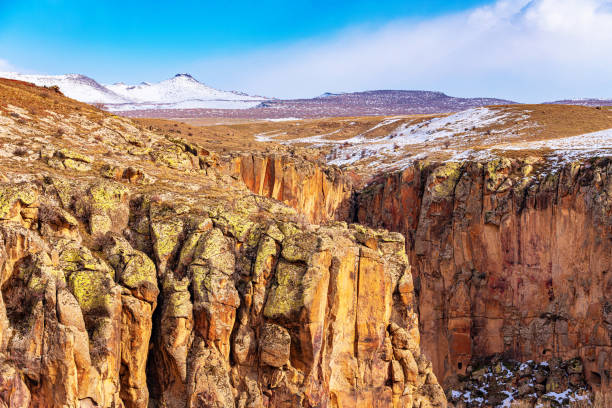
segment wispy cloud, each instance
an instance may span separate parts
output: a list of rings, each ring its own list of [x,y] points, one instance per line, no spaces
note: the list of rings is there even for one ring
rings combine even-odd
[[[442,90],[457,96],[494,96],[511,98],[521,101],[538,101],[577,96],[612,97],[612,0],[499,0],[494,4],[465,12],[424,21],[398,20],[374,29],[355,27],[331,38],[322,38],[241,55],[200,62],[193,70],[203,78],[219,78],[217,85],[281,97],[311,96],[327,91],[342,91],[372,89],[427,89]]]

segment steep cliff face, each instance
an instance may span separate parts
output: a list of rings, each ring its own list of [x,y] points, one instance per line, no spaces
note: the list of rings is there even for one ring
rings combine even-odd
[[[332,220],[343,220],[348,219],[350,208],[350,200],[352,192],[352,181],[338,169],[286,154],[271,155],[257,154],[244,154],[233,158],[229,167],[229,173],[241,179],[249,189],[256,194],[276,199],[299,210],[303,214],[312,222],[321,223]]]
[[[127,119],[111,116],[47,90],[9,81],[0,81],[0,272],[0,407],[443,407],[447,403],[429,361],[421,351],[412,276],[402,235],[339,222],[317,227],[304,221],[305,216],[278,201],[250,193],[241,181],[220,173],[216,154],[182,140],[144,130]],[[326,189],[321,173],[314,173],[312,185]],[[323,207],[323,200],[310,208],[312,216]]]
[[[446,381],[452,402],[461,406],[486,384],[490,404],[511,392],[531,403],[548,398],[541,390],[557,393],[568,383],[579,398],[590,398],[582,378],[609,404],[612,345],[612,161],[601,158],[561,165],[535,158],[437,164],[417,162],[396,173],[381,175],[364,190],[344,172],[280,146],[272,153],[235,153],[219,155],[190,140],[172,137],[66,99],[50,90],[0,80],[0,353],[0,407],[54,406],[107,407],[433,407],[447,404],[435,375]],[[358,166],[351,169],[363,177],[372,176]],[[466,380],[458,385],[455,374]]]
[[[582,357],[587,381],[595,390],[609,393],[612,357],[612,162],[608,159],[595,159],[552,167],[541,160],[522,160],[502,158],[483,163],[470,162],[437,164],[417,163],[403,171],[382,177],[357,195],[356,219],[365,224],[401,232],[408,238],[406,248],[413,270],[418,300],[423,351],[432,359],[435,371],[441,379],[457,373],[463,374],[474,358],[500,353],[520,361],[532,360],[543,361],[553,356],[565,359]]]
[[[421,353],[411,277],[402,235],[341,224],[325,227],[312,227],[290,221],[296,215],[284,208],[263,207],[253,196],[240,197],[232,208],[222,203],[203,212],[142,195],[132,195],[121,184],[109,182],[88,185],[82,197],[68,196],[72,205],[64,209],[56,199],[60,192],[54,180],[48,180],[33,187],[1,185],[2,210],[1,233],[2,296],[0,306],[2,376],[0,399],[7,406],[109,406],[146,407],[150,403],[164,407],[253,406],[287,407],[306,406],[443,406],[445,399],[428,362]],[[91,233],[97,221],[91,213],[79,219],[70,213],[81,204],[94,207],[100,197],[115,199],[100,215],[109,215],[114,226],[96,230],[95,235],[80,231],[81,221]]]
[[[296,158],[255,157],[248,155],[234,159],[234,174],[256,193],[282,200],[282,186],[290,186],[286,197],[301,197],[284,201],[317,222],[346,217],[349,209],[353,212],[348,219],[374,227],[381,227],[404,234],[407,238],[406,250],[417,277],[419,313],[424,352],[432,359],[436,374],[442,378],[465,373],[475,360],[497,354],[519,361],[581,358],[584,362],[584,377],[594,390],[609,399],[612,361],[612,276],[612,173],[610,161],[604,158],[554,165],[541,158],[512,159],[500,158],[489,161],[439,164],[418,162],[402,171],[382,176],[362,191],[355,187],[355,198],[348,192],[350,185],[333,182],[348,179],[334,168],[302,161],[303,170],[295,176]],[[284,177],[302,182],[283,182]],[[320,202],[328,202],[322,213]]]

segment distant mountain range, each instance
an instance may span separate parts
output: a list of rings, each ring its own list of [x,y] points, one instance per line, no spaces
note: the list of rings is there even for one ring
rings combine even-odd
[[[273,99],[263,101],[253,108],[238,110],[199,109],[169,110],[136,110],[124,113],[130,116],[137,117],[192,118],[205,117],[249,118],[256,119],[342,117],[348,116],[426,114],[453,112],[489,105],[499,105],[516,104],[508,100],[489,98],[460,98],[452,97],[440,92],[396,90],[378,90],[372,91],[345,93],[326,93],[316,98],[287,100]]]
[[[256,106],[266,98],[235,92],[218,90],[201,83],[188,74],[177,74],[172,78],[153,84],[144,82],[138,85],[129,85],[122,83],[103,85],[91,78],[78,74],[59,75],[55,76],[22,74],[16,73],[0,72],[0,77],[30,82],[40,86],[58,86],[64,95],[83,102],[102,104],[107,110],[114,111],[171,109],[193,109],[197,108],[218,109],[244,109]]]
[[[0,72],[0,77],[25,81],[41,86],[58,86],[65,95],[83,102],[101,104],[107,110],[121,113],[128,116],[173,118],[206,117],[251,118],[255,119],[332,117],[345,116],[424,114],[455,112],[482,106],[516,104],[514,101],[492,98],[462,98],[449,96],[440,92],[404,90],[380,90],[346,93],[325,93],[315,98],[283,100],[250,95],[238,92],[217,90],[200,82],[188,74],[177,74],[172,78],[156,83],[143,82],[137,85],[119,83],[104,85],[84,75],[74,74],[51,76]],[[548,102],[554,104],[570,104],[592,106],[612,106],[612,100],[585,99]]]
[[[406,114],[421,114],[453,112],[481,106],[515,104],[513,101],[493,98],[461,98],[449,96],[440,92],[403,90],[377,90],[373,91],[346,93],[326,93],[318,97],[310,99],[280,100],[266,101],[259,105],[259,109],[265,108],[271,110],[285,111],[287,115],[299,115],[303,117],[340,116],[381,115]]]
[[[559,104],[570,105],[591,106],[591,107],[598,106],[612,106],[612,99],[603,99],[588,98],[584,99],[569,99],[551,102],[548,104]]]

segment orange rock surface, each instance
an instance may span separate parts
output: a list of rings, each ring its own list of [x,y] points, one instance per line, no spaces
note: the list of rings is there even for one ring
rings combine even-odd
[[[249,193],[242,181],[222,173],[215,154],[185,141],[137,127],[133,122],[66,99],[54,91],[0,79],[0,392],[0,407],[134,407],[444,407],[447,401],[427,358],[421,352],[411,270],[401,234],[340,222],[319,226],[306,221],[330,218],[350,192],[341,175],[272,158],[256,169],[283,169],[261,182],[259,170],[252,173],[263,195]],[[306,209],[303,214],[266,195]],[[19,155],[4,154],[15,143],[20,143]],[[251,174],[245,163],[238,174]]]
[[[531,163],[527,160],[498,159],[489,162],[439,165],[417,164],[401,172],[382,177],[360,193],[357,199],[356,220],[365,224],[401,232],[407,237],[406,250],[412,265],[418,302],[422,348],[434,365],[434,372],[443,379],[457,373],[464,373],[473,358],[501,353],[521,361],[531,360],[542,361],[554,356],[566,359],[581,356],[585,365],[585,376],[595,390],[609,393],[612,349],[612,163],[607,159],[594,159],[550,169],[543,163]]]

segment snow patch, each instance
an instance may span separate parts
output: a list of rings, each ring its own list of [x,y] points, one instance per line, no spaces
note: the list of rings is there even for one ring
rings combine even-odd
[[[342,141],[342,146],[334,150],[328,158],[330,164],[341,166],[350,165],[365,158],[376,157],[397,158],[392,164],[382,165],[375,160],[374,164],[379,168],[404,166],[417,159],[417,156],[407,156],[405,151],[406,147],[426,144],[446,138],[454,140],[458,138],[464,139],[481,134],[480,129],[496,124],[503,124],[511,120],[515,121],[528,118],[525,115],[517,119],[504,111],[485,108],[474,108],[443,117],[438,117],[415,124],[406,124],[399,126],[396,130],[385,136],[377,138],[366,138],[365,134],[377,128],[394,122],[387,120],[382,122],[373,128],[362,134],[350,139]],[[429,151],[441,150],[441,146],[432,146]]]
[[[275,122],[279,122],[294,121],[301,120],[300,118],[292,117],[287,117],[283,118],[269,118],[263,119],[264,121]]]
[[[574,136],[542,141],[538,141],[522,143],[517,143],[509,145],[501,145],[497,148],[501,150],[549,149],[552,150],[566,162],[575,160],[585,155],[603,155],[612,153],[612,128],[600,131]]]
[[[265,132],[254,135],[255,140],[259,142],[267,142],[274,141],[276,137],[284,135],[286,135],[286,132],[268,131],[269,132]]]

